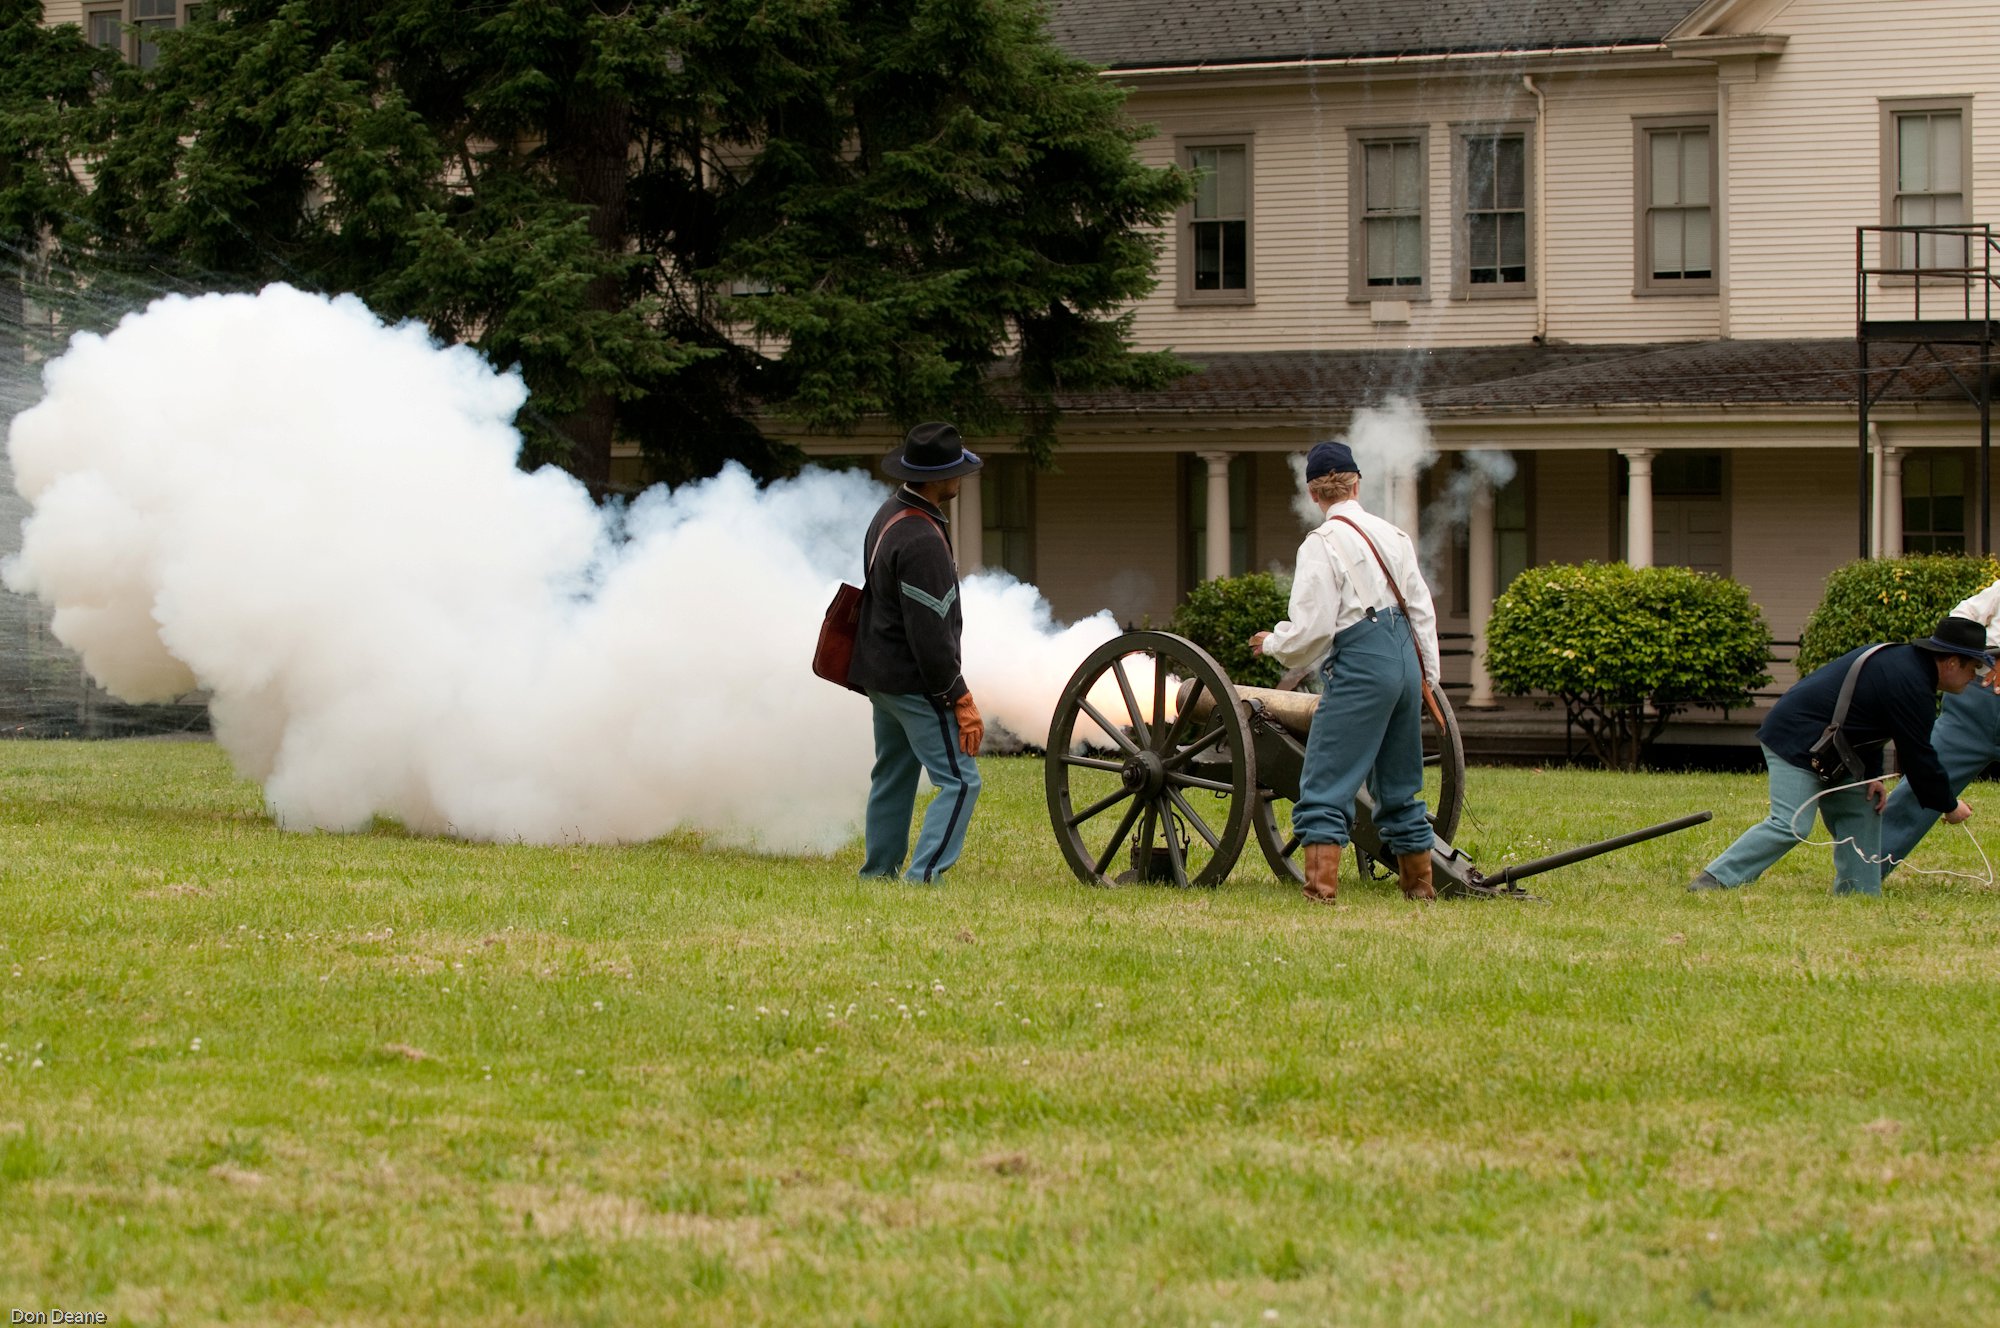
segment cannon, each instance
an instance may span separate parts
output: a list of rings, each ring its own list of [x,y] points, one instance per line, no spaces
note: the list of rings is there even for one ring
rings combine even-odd
[[[1314,692],[1236,686],[1215,659],[1193,642],[1167,632],[1134,630],[1103,644],[1083,661],[1064,688],[1052,717],[1045,757],[1046,796],[1051,823],[1066,861],[1080,880],[1095,886],[1140,881],[1213,888],[1228,877],[1253,833],[1271,869],[1281,879],[1303,882],[1299,837],[1291,830],[1290,809],[1299,794],[1306,744],[1320,699]],[[1527,897],[1519,880],[1709,820],[1706,811],[1486,874],[1452,844],[1464,806],[1465,757],[1456,715],[1440,693],[1436,711],[1425,716],[1426,805],[1438,840],[1433,852],[1433,875],[1440,896]],[[1363,789],[1357,803],[1351,843],[1363,866],[1384,856]]]

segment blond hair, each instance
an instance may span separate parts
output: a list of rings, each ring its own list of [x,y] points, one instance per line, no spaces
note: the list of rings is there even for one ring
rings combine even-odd
[[[1317,503],[1336,503],[1353,498],[1358,490],[1360,475],[1353,472],[1336,472],[1316,477],[1308,481],[1308,492]]]

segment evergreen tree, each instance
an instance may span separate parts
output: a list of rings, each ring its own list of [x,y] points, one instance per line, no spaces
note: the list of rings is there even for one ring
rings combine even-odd
[[[22,278],[45,265],[59,239],[76,235],[86,190],[77,162],[95,135],[95,106],[100,94],[120,72],[115,58],[89,47],[75,28],[50,29],[43,26],[41,0],[0,0],[0,319],[10,341],[18,334]]]
[[[1125,306],[1152,287],[1156,227],[1186,194],[1181,175],[1139,165],[1118,90],[1052,45],[1033,0],[511,0],[473,7],[445,0],[220,0],[184,30],[164,36],[156,68],[107,84],[89,208],[100,253],[208,287],[286,280],[311,289],[354,291],[388,317],[414,317],[523,371],[535,396],[525,425],[539,451],[602,485],[615,432],[636,439],[669,479],[708,473],[733,457],[767,474],[788,464],[752,423],[761,410],[834,431],[879,413],[898,423],[947,414],[970,429],[999,427],[1019,413],[1031,444],[1046,447],[1056,390],[1158,382],[1175,371],[1168,357],[1131,352]]]

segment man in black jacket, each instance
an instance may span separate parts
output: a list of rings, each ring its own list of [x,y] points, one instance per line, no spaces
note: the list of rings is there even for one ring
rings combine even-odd
[[[1862,762],[1864,788],[1823,785],[1811,768],[1809,752],[1831,723],[1843,681],[1866,647],[1848,653],[1806,676],[1779,700],[1758,730],[1769,773],[1770,812],[1689,883],[1689,890],[1732,888],[1754,880],[1810,833],[1814,806],[1835,839],[1836,894],[1881,894],[1881,810],[1887,799],[1881,780],[1883,745],[1894,740],[1906,782],[1921,805],[1944,813],[1947,823],[1963,822],[1971,810],[1955,796],[1930,740],[1939,692],[1959,693],[1993,664],[1980,623],[1946,616],[1930,638],[1882,648],[1861,665],[1842,731]]]
[[[875,761],[866,816],[864,877],[895,877],[904,867],[920,767],[939,792],[926,813],[906,879],[936,882],[958,859],[981,783],[974,758],[983,740],[983,722],[961,671],[962,620],[958,578],[944,508],[957,494],[963,477],[982,467],[949,423],[925,423],[910,430],[900,451],[882,461],[883,472],[906,483],[875,514],[864,540],[865,579],[849,679],[870,697],[874,715]]]

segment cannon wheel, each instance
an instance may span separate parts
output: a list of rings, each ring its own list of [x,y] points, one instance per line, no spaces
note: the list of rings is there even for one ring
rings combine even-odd
[[[1425,767],[1438,770],[1437,788],[1428,813],[1437,837],[1449,844],[1456,835],[1464,804],[1465,762],[1463,743],[1456,715],[1443,689],[1432,689],[1445,723],[1442,730],[1427,711],[1423,721]],[[1290,829],[1291,800],[1266,789],[1260,789],[1254,824],[1257,840],[1274,872],[1281,878],[1302,884],[1305,875],[1299,857],[1300,842]],[[1289,671],[1280,681],[1279,690],[1317,690],[1317,675],[1310,667]]]
[[[1072,870],[1085,884],[1106,885],[1132,880],[1215,887],[1227,876],[1247,842],[1256,805],[1254,755],[1241,702],[1222,667],[1196,644],[1166,632],[1138,631],[1114,638],[1088,656],[1064,688],[1052,719],[1045,760],[1047,803],[1059,845]],[[1204,690],[1219,701],[1199,721],[1190,716],[1193,698]],[[1117,871],[1129,843],[1129,872]]]

